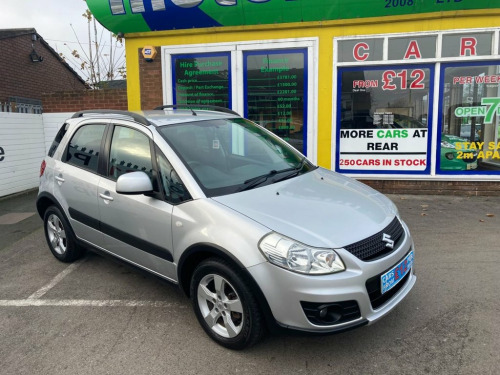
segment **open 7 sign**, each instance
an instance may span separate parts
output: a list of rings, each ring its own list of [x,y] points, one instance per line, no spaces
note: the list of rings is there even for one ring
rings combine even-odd
[[[455,110],[455,116],[460,117],[470,117],[468,116],[477,117],[484,117],[484,124],[492,124],[494,116],[497,112],[500,116],[500,97],[495,97],[493,98],[482,98],[481,102],[482,106],[464,107],[457,107]]]

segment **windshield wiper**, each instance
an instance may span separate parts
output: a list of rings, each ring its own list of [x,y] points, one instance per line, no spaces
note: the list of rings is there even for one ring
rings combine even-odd
[[[283,172],[288,171],[293,171],[293,172],[282,177],[277,179],[275,179],[271,182],[275,183],[294,177],[298,175],[299,175],[303,168],[306,163],[306,157],[303,157],[301,160],[300,164],[293,168],[290,168],[286,170],[281,171]]]
[[[243,182],[243,186],[239,189],[236,191],[239,192],[251,189],[265,182],[269,177],[281,172],[275,170],[271,170],[271,171],[263,175],[257,176],[249,179]]]
[[[253,188],[266,182],[268,178],[277,174],[293,171],[291,174],[287,175],[282,178],[271,181],[274,183],[294,176],[300,173],[304,166],[306,162],[306,158],[304,156],[296,167],[287,168],[280,170],[272,170],[265,174],[251,178],[245,181],[243,186],[237,192],[248,190]]]

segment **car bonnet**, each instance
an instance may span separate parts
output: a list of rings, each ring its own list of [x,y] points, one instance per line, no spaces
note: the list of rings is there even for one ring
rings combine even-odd
[[[246,216],[276,232],[311,246],[339,248],[366,238],[381,230],[391,222],[397,213],[396,207],[388,198],[365,185],[336,173],[319,168],[319,169],[291,179],[242,192],[223,196],[213,197],[212,199]]]

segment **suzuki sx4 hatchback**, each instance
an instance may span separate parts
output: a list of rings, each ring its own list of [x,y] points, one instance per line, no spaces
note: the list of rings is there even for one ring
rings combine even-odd
[[[37,209],[44,222],[46,240],[53,255],[62,262],[70,262],[80,257],[85,249],[108,253],[176,284],[191,298],[194,312],[202,327],[213,340],[227,348],[242,349],[257,342],[266,328],[281,328],[318,333],[338,332],[372,323],[390,312],[411,290],[416,280],[413,271],[414,247],[411,235],[393,203],[383,195],[354,180],[316,166],[278,136],[230,111],[164,108],[160,110],[138,113],[114,111],[78,112],[62,126],[42,164]]]

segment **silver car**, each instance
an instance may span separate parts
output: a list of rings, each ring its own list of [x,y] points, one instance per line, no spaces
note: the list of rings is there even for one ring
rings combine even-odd
[[[291,146],[270,132],[230,111],[162,108],[156,111],[138,113],[115,111],[85,111],[77,113],[62,126],[42,164],[37,209],[43,220],[48,246],[55,257],[64,262],[74,261],[87,249],[110,254],[176,284],[191,298],[195,313],[202,327],[213,340],[228,348],[241,349],[256,343],[267,329],[281,328],[320,333],[338,332],[372,323],[390,312],[411,290],[416,280],[413,270],[414,246],[411,235],[393,203],[383,195],[357,181],[314,165]]]

